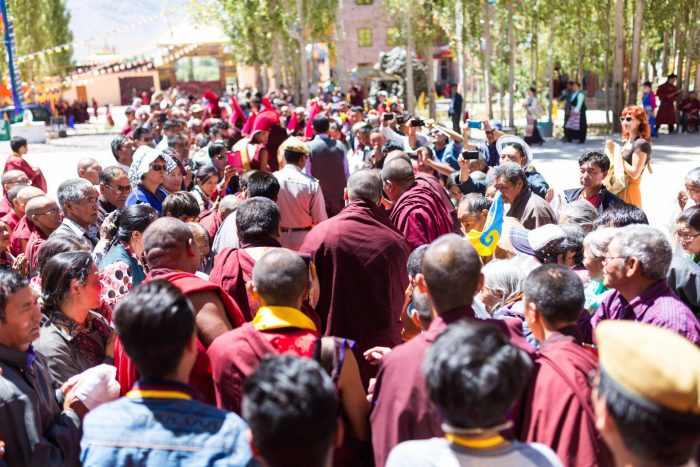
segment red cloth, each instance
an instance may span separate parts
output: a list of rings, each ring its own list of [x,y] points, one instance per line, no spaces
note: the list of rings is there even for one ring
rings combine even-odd
[[[130,123],[126,122],[120,133],[120,135],[125,136],[130,135],[132,131]]]
[[[264,146],[268,154],[268,162],[271,172],[275,172],[279,170],[279,166],[278,151],[283,142],[288,138],[287,132],[280,124],[275,124],[270,131],[267,142]]]
[[[523,405],[524,413],[520,430],[520,439],[525,442],[535,442],[544,444],[552,448],[566,466],[590,465],[613,465],[612,455],[596,431],[588,375],[598,367],[597,355],[593,349],[582,346],[575,337],[576,328],[564,329],[554,334],[543,342],[539,356],[536,360],[536,373]],[[571,385],[575,384],[580,390],[580,397],[587,402],[585,408]],[[556,368],[565,374],[569,384]]]
[[[5,194],[0,201],[0,217],[3,217],[9,213],[12,209],[12,207],[6,195],[7,194]]]
[[[24,253],[27,258],[29,262],[30,267],[30,271],[35,271],[36,269],[38,254],[40,250],[47,238],[40,229],[35,229],[31,234],[27,242]]]
[[[377,466],[383,466],[392,448],[402,441],[426,439],[443,436],[440,417],[429,400],[422,369],[424,357],[429,347],[448,325],[461,320],[477,320],[471,308],[460,308],[443,313],[434,319],[428,330],[396,348],[382,359],[375,386],[370,419],[375,460]],[[510,338],[512,343],[530,352],[533,351],[523,338],[521,321],[514,318],[507,318],[503,320],[490,319],[485,321],[495,324],[504,335]]]
[[[296,129],[298,120],[296,112],[292,112],[292,114],[288,122],[287,126],[287,130],[291,132],[292,132]]]
[[[671,96],[672,94],[677,92],[678,88],[674,85],[668,82],[666,82],[657,88],[656,97],[660,99],[660,103],[655,120],[655,125],[674,124],[676,123],[675,109],[675,102],[678,95]]]
[[[10,227],[14,235],[14,231],[17,227],[21,219],[17,216],[13,209],[10,212],[1,218],[0,218],[3,222],[7,223],[9,227]]]
[[[321,291],[316,310],[324,325],[325,335],[348,338],[356,341],[355,351],[364,385],[376,374],[377,367],[369,364],[362,356],[363,351],[375,346],[393,347],[401,343],[401,325],[400,316],[404,300],[404,292],[408,282],[406,267],[409,249],[404,237],[391,223],[383,210],[373,203],[365,200],[356,200],[349,204],[337,215],[315,226],[308,234],[299,252],[310,255],[317,271]]]
[[[417,183],[403,194],[395,204],[390,214],[390,220],[405,236],[409,244],[411,251],[421,245],[430,243],[442,235],[453,232],[453,220],[445,205],[438,195],[428,186],[421,183]]]
[[[211,239],[214,239],[217,232],[223,221],[222,222],[221,216],[218,210],[210,209],[212,210],[207,210],[200,214],[199,222],[207,231]],[[225,193],[222,194],[225,196]]]
[[[212,91],[207,89],[203,93],[204,98],[207,100],[208,108],[210,117],[220,119],[222,115],[222,111],[219,105],[219,99],[217,95]]]
[[[442,201],[449,213],[453,223],[453,233],[461,233],[461,225],[457,216],[457,210],[451,200],[450,196],[440,183],[436,177],[432,175],[419,172],[415,172],[414,175],[416,181],[419,185],[423,184],[430,188]]]
[[[252,269],[256,261],[246,253],[245,250],[234,248],[225,248],[216,255],[213,268],[210,274],[210,280],[213,284],[217,284],[229,294],[240,307],[243,317],[247,321],[251,321],[257,312],[259,304],[249,296],[246,287],[246,283],[252,279]]]
[[[314,137],[314,133],[312,123],[313,119],[320,111],[320,106],[318,102],[314,101],[310,103],[309,117],[307,120],[306,127],[304,135],[308,141]]]
[[[234,127],[239,120],[245,124],[247,121],[245,114],[239,105],[235,97],[231,96],[232,114],[231,112],[230,123]]]
[[[224,305],[232,325],[238,328],[244,321],[240,311],[229,295],[219,287],[200,278],[193,274],[181,271],[172,271],[155,274],[151,271],[146,277],[144,282],[156,279],[166,280],[176,287],[185,295],[206,291],[215,291]],[[215,403],[214,387],[211,375],[211,366],[204,346],[197,340],[197,357],[190,376],[189,384],[204,394],[208,403]],[[124,351],[119,338],[116,339],[114,361],[117,371],[117,380],[121,386],[121,395],[125,395],[139,378],[136,368]]]
[[[12,154],[7,159],[3,172],[3,173],[12,170],[19,170],[25,173],[32,183],[32,186],[39,188],[46,193],[47,191],[47,185],[43,174],[35,172],[30,164],[22,158]]]
[[[13,256],[16,256],[25,252],[21,245],[22,241],[28,241],[32,233],[39,230],[34,224],[27,220],[25,216],[20,219],[13,232],[10,246],[10,250]]]
[[[243,389],[243,382],[257,367],[259,363],[265,355],[273,353],[288,353],[311,358],[318,333],[311,331],[292,328],[284,330],[259,332],[251,324],[247,323],[240,327],[228,332],[216,338],[207,351],[211,364],[215,390],[217,407],[233,411],[240,414]]]
[[[253,130],[253,126],[255,121],[257,117],[257,115],[255,112],[251,112],[248,118],[241,131],[242,135],[248,136]]]
[[[255,120],[252,131],[254,132],[259,131],[271,131],[274,126],[279,124],[279,114],[273,110],[265,109],[257,114]]]

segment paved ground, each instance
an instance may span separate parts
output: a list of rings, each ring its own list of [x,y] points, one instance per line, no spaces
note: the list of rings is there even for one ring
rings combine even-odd
[[[663,135],[653,142],[652,167],[654,174],[644,173],[642,187],[644,207],[654,224],[666,223],[676,209],[675,196],[683,186],[684,175],[691,169],[700,165],[700,135]],[[63,179],[76,176],[75,168],[78,161],[84,157],[94,157],[105,167],[115,163],[108,145],[114,136],[107,133],[54,139],[43,145],[31,145],[27,159],[33,164],[38,164],[43,170],[47,179],[50,193],[54,192]],[[558,191],[578,186],[578,166],[576,162],[579,155],[588,150],[602,149],[606,138],[602,137],[592,137],[584,144],[565,144],[556,139],[550,139],[544,145],[533,148],[535,155],[535,165],[554,189]],[[10,151],[8,142],[1,142],[0,147],[0,163],[4,164],[5,157]]]

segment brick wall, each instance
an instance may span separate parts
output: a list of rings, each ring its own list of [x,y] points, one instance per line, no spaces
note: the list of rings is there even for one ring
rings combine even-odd
[[[371,5],[358,5],[356,0],[343,0],[343,20],[346,39],[346,63],[349,70],[361,64],[373,64],[377,62],[380,52],[389,50],[394,47],[387,45],[387,29],[393,26],[391,19],[382,4],[382,0],[374,0]],[[357,29],[366,28],[372,29],[372,45],[368,47],[359,47]]]

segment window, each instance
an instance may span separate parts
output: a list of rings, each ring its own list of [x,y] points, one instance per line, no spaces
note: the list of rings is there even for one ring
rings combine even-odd
[[[357,31],[357,41],[359,47],[371,47],[373,43],[373,33],[372,29],[368,28],[358,28]]]
[[[401,36],[400,29],[396,27],[387,28],[386,35],[386,40],[387,46],[395,47],[401,45],[402,41],[401,40]]]
[[[357,5],[369,5],[373,4],[373,0],[356,0]],[[341,1],[343,0],[339,0]]]

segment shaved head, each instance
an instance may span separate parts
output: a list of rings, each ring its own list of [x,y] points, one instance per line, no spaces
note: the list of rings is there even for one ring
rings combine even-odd
[[[379,172],[371,169],[362,169],[352,174],[349,178],[347,184],[348,198],[351,202],[360,199],[366,199],[378,204],[382,196],[382,180]]]
[[[38,188],[31,186],[24,186],[17,194],[16,199],[13,205],[18,214],[25,215],[25,207],[29,200],[36,197],[46,195],[43,191]]]
[[[410,160],[406,160],[399,156],[398,156],[390,160],[385,162],[381,172],[382,178],[385,181],[390,181],[403,187],[407,187],[413,184],[415,180],[413,172],[413,168]]]
[[[242,202],[242,201],[238,196],[234,195],[228,195],[220,200],[219,207],[219,212],[223,221],[229,215],[235,211]]]
[[[54,200],[45,195],[41,195],[33,198],[28,201],[25,207],[25,215],[27,219],[44,233],[49,235],[59,227],[62,220],[58,203]]]
[[[86,169],[96,164],[99,164],[98,161],[92,158],[83,158],[78,162],[77,167],[79,169]]]
[[[58,203],[54,200],[45,195],[41,195],[33,198],[29,200],[26,204],[25,209],[25,213],[27,218],[31,218],[31,216],[42,213],[54,207],[58,208]]]
[[[462,237],[455,234],[448,234],[437,239],[428,248],[423,259],[422,271],[430,298],[438,314],[457,308],[471,305],[474,296],[481,281],[481,263],[478,255],[473,247]]]
[[[20,170],[13,169],[7,171],[3,173],[0,179],[0,183],[2,183],[4,189],[8,189],[12,187],[5,187],[5,185],[10,184],[18,183],[21,181],[28,182],[28,178],[24,172]]]
[[[187,224],[176,218],[166,217],[155,220],[145,231],[143,236],[144,252],[150,269],[157,268],[178,269],[193,273],[199,267],[199,254],[195,246],[193,235]]]
[[[389,152],[385,158],[384,163],[385,165],[389,162],[396,159],[400,159],[404,160],[410,164],[412,165],[411,159],[409,157],[406,153],[400,150],[391,150],[393,151]]]
[[[309,285],[309,273],[307,265],[300,255],[290,250],[282,248],[274,248],[255,263],[252,273],[253,284],[257,290],[258,294],[264,299],[266,304],[270,306],[295,306],[300,297],[305,293]]]

